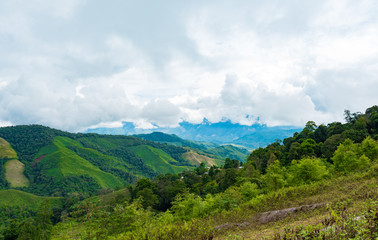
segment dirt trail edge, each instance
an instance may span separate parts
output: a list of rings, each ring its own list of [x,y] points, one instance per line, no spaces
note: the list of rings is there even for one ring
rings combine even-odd
[[[325,205],[328,203],[318,203],[320,204],[301,205],[303,206],[289,208],[285,209],[271,211],[265,212],[258,214],[253,217],[252,217],[250,221],[245,221],[241,223],[226,223],[219,225],[214,228],[217,230],[223,230],[232,227],[244,227],[248,226],[252,224],[263,224],[280,219],[284,218],[291,214],[301,211],[311,210]]]

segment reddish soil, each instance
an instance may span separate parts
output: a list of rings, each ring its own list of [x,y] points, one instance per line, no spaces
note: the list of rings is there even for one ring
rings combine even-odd
[[[34,168],[36,164],[37,163],[41,160],[47,155],[44,154],[34,160],[32,166]]]

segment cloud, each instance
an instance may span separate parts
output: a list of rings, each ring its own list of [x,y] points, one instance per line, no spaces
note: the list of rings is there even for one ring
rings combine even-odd
[[[34,0],[21,5],[18,1],[0,1],[0,55],[5,57],[0,58],[0,124],[22,124],[39,123],[75,132],[91,126],[117,126],[124,121],[133,121],[140,127],[153,125],[172,126],[183,120],[198,123],[204,118],[214,122],[226,119],[243,124],[251,124],[257,121],[271,125],[302,125],[309,120],[324,123],[342,119],[343,110],[361,111],[378,102],[378,96],[374,91],[377,85],[378,65],[378,19],[376,15],[378,4],[375,0],[357,1],[275,1],[241,1],[237,3],[228,0],[214,1],[168,1],[164,3],[126,1],[116,0],[111,2],[74,0],[63,3],[41,0]]]
[[[179,108],[167,100],[161,100],[157,99],[150,102],[146,105],[143,108],[140,116],[150,122],[159,126],[165,127],[168,126],[175,126],[179,123],[180,119],[180,112]]]

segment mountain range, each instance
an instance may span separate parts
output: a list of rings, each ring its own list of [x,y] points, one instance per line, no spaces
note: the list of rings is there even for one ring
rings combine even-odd
[[[292,135],[294,132],[300,132],[302,128],[291,126],[281,126],[269,127],[264,124],[254,124],[250,126],[233,123],[230,120],[216,123],[212,123],[205,119],[199,124],[194,124],[184,121],[180,123],[178,127],[160,127],[156,125],[152,128],[147,129],[137,128],[135,124],[131,122],[124,122],[123,127],[115,128],[92,128],[87,130],[86,133],[112,134],[123,135],[146,134],[154,132],[163,132],[169,134],[174,134],[181,138],[201,142],[210,142],[218,144],[225,144],[240,145],[251,149],[255,149],[259,147],[263,147],[279,139],[281,140]]]

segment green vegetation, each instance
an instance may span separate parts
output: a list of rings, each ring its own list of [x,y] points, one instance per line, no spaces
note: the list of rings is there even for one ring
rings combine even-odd
[[[4,139],[0,137],[0,159],[18,159],[17,154],[8,142]]]
[[[207,166],[203,163],[196,167],[179,173],[158,174],[154,179],[142,178],[126,188],[118,191],[103,188],[98,193],[103,195],[87,198],[85,191],[74,193],[67,193],[62,209],[51,213],[46,204],[40,206],[42,215],[19,216],[23,225],[8,223],[2,233],[6,236],[12,228],[17,237],[64,239],[260,239],[264,237],[268,239],[297,239],[328,238],[376,239],[377,235],[378,164],[378,147],[377,132],[378,106],[366,110],[365,114],[345,112],[347,123],[334,123],[318,126],[313,122],[308,122],[303,130],[282,142],[276,142],[252,152],[246,162],[226,158],[223,166]],[[182,155],[187,150],[162,144],[148,142],[120,136],[79,135],[74,138],[56,137],[46,149],[42,148],[36,166],[43,164],[48,155],[64,151],[68,154],[90,155],[91,162],[103,165],[95,156],[105,161],[120,161],[124,163],[121,167],[138,167],[153,170],[171,170],[168,165],[184,167],[190,166]],[[36,223],[39,219],[43,226],[32,228],[26,228],[28,222]],[[143,158],[147,160],[137,165],[129,161],[129,156],[137,160]],[[159,167],[154,161],[158,156],[164,164]],[[31,236],[32,231],[39,233]]]
[[[56,137],[53,143],[53,146],[49,146],[42,148],[36,156],[38,158],[44,155],[43,159],[40,160],[40,164],[45,167],[41,171],[46,171],[46,175],[51,176],[58,180],[58,181],[67,176],[79,176],[86,175],[95,180],[101,188],[112,188],[123,185],[121,181],[116,177],[108,173],[102,171],[98,168],[94,166],[88,161],[80,157],[74,152],[65,146],[80,146],[78,142],[73,140],[66,137]]]
[[[50,222],[50,230],[52,227],[51,220],[57,220],[52,218],[53,212],[57,215],[59,215],[61,211],[63,203],[63,198],[43,197],[17,190],[9,189],[9,190],[0,190],[0,239],[16,239],[17,237],[21,239],[49,239],[43,237],[48,233],[47,228],[44,224]],[[44,213],[40,206],[45,206],[45,210],[51,212],[45,219],[41,218]]]
[[[0,193],[0,206],[3,207],[7,206],[9,207],[13,207],[20,206],[32,209],[36,209],[44,200],[48,199],[55,205],[61,205],[61,198],[47,197],[36,196],[36,195],[18,190],[12,189],[8,189],[10,190],[1,190]]]
[[[344,201],[333,203],[328,205],[328,215],[322,222],[315,225],[301,225],[293,228],[287,227],[282,234],[277,233],[273,239],[349,239],[378,239],[378,223],[377,219],[378,209],[378,202],[370,200],[364,201],[361,203],[363,208],[359,207],[358,211],[348,211],[351,207],[352,204],[355,209],[356,206],[350,201]]]
[[[129,150],[134,153],[142,159],[144,160],[145,164],[149,166],[156,172],[163,173],[161,174],[170,173],[178,173],[183,171],[187,169],[187,167],[183,166],[175,166],[178,162],[165,152],[163,150],[154,148],[150,146],[144,145],[140,145],[138,146],[130,147]]]
[[[183,157],[189,150],[180,147],[143,140],[135,137],[121,136],[111,136],[92,134],[73,134],[37,125],[0,128],[0,143],[2,158],[0,158],[0,189],[7,189],[11,187],[17,187],[25,191],[44,196],[66,196],[74,191],[92,195],[103,189],[118,189],[134,182],[143,177],[152,178],[162,173],[176,173],[195,168],[194,164]],[[6,164],[7,159],[17,159],[17,154],[20,158],[17,166],[14,161]],[[24,164],[26,178],[22,174],[21,168],[9,167],[13,165],[19,167]],[[19,182],[15,186],[15,181]],[[27,178],[30,182],[28,185]]]

